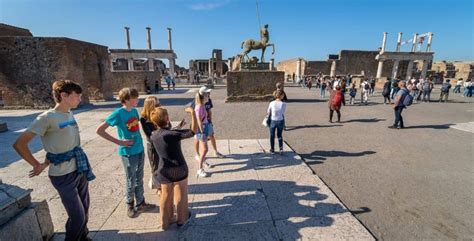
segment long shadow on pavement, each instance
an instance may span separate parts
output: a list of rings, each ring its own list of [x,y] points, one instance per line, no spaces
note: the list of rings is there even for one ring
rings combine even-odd
[[[342,121],[342,123],[358,122],[365,123],[370,123],[384,121],[387,119],[369,118],[371,119],[353,119],[345,121]]]
[[[407,126],[403,128],[405,129],[449,129],[452,124],[443,124],[439,125],[425,125],[411,126]]]
[[[325,160],[329,157],[354,157],[368,155],[374,154],[377,152],[373,151],[369,151],[357,152],[353,153],[341,151],[323,151],[319,150],[308,154],[300,154],[300,156],[304,159],[306,163],[310,165],[317,164],[322,164],[323,162],[318,160]]]
[[[343,126],[341,125],[319,125],[313,124],[315,125],[311,125],[295,126],[286,126],[288,127],[284,130],[287,131],[291,131],[299,129],[312,128],[325,128],[332,127]]]

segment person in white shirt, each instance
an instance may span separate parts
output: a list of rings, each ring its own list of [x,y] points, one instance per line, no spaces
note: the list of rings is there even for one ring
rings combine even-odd
[[[460,93],[461,91],[461,87],[463,83],[463,79],[461,78],[459,79],[458,80],[453,91],[453,93]]]
[[[281,100],[284,98],[284,93],[280,90],[276,90],[273,94],[275,98],[275,101],[270,102],[269,106],[267,110],[267,116],[269,116],[269,125],[268,125],[270,133],[270,153],[274,153],[275,137],[275,131],[276,129],[278,141],[280,153],[281,155],[283,152],[283,141],[282,134],[285,124],[284,114],[286,109],[286,103]]]
[[[361,83],[361,103],[365,103],[367,106],[368,100],[368,96],[370,89],[370,84],[369,84],[367,79],[365,79],[364,82]]]

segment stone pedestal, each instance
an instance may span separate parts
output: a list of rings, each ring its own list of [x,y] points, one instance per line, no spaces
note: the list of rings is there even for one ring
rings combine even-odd
[[[273,99],[272,94],[276,87],[276,82],[284,82],[284,72],[282,71],[257,70],[253,71],[231,71],[227,72],[227,97],[226,102],[255,101],[269,101]]]
[[[0,133],[8,131],[7,124],[5,122],[1,121],[0,122]]]
[[[0,240],[14,240],[19,241],[44,240],[48,240],[54,235],[54,229],[47,202],[43,201],[38,203],[31,203],[31,199],[30,194],[32,190],[26,190],[13,185],[4,184],[0,182]]]

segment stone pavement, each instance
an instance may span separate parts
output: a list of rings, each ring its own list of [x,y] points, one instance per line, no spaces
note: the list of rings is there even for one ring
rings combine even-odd
[[[96,240],[300,240],[375,240],[362,224],[357,220],[332,192],[311,170],[291,148],[286,146],[283,156],[266,153],[268,149],[268,140],[218,140],[218,147],[226,157],[221,159],[215,158],[208,159],[216,166],[210,170],[212,176],[208,178],[196,178],[197,163],[193,160],[192,139],[185,140],[182,144],[184,153],[190,167],[189,186],[189,197],[192,219],[187,227],[179,229],[174,225],[167,231],[159,232],[159,212],[158,208],[148,213],[143,213],[134,219],[127,218],[124,197],[124,175],[122,165],[116,153],[117,147],[95,135],[95,127],[110,113],[107,111],[87,111],[76,114],[79,123],[83,147],[90,157],[92,166],[97,178],[90,183],[91,206],[89,223],[90,237]],[[22,160],[13,161],[0,169],[0,174],[4,182],[33,189],[32,200],[48,200],[56,234],[53,240],[62,240],[65,222],[67,217],[57,193],[51,185],[45,171],[38,177],[28,179],[27,174],[31,168]],[[158,198],[154,190],[145,187],[145,194],[148,202],[158,204]],[[146,158],[145,181],[147,184],[151,174],[147,159]],[[44,159],[44,151],[40,150],[34,154],[40,160]],[[116,132],[113,128],[109,132]]]

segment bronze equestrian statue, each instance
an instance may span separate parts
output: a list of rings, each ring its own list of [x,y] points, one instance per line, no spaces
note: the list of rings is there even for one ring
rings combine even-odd
[[[244,51],[242,60],[245,57],[247,57],[247,61],[250,60],[248,54],[251,50],[255,50],[262,49],[262,52],[260,60],[263,64],[264,60],[264,55],[266,47],[271,46],[272,46],[273,50],[272,51],[272,55],[274,54],[275,50],[274,44],[270,43],[269,44],[269,39],[268,24],[266,24],[260,31],[261,38],[260,41],[257,41],[252,39],[248,39],[242,42],[241,47]]]

